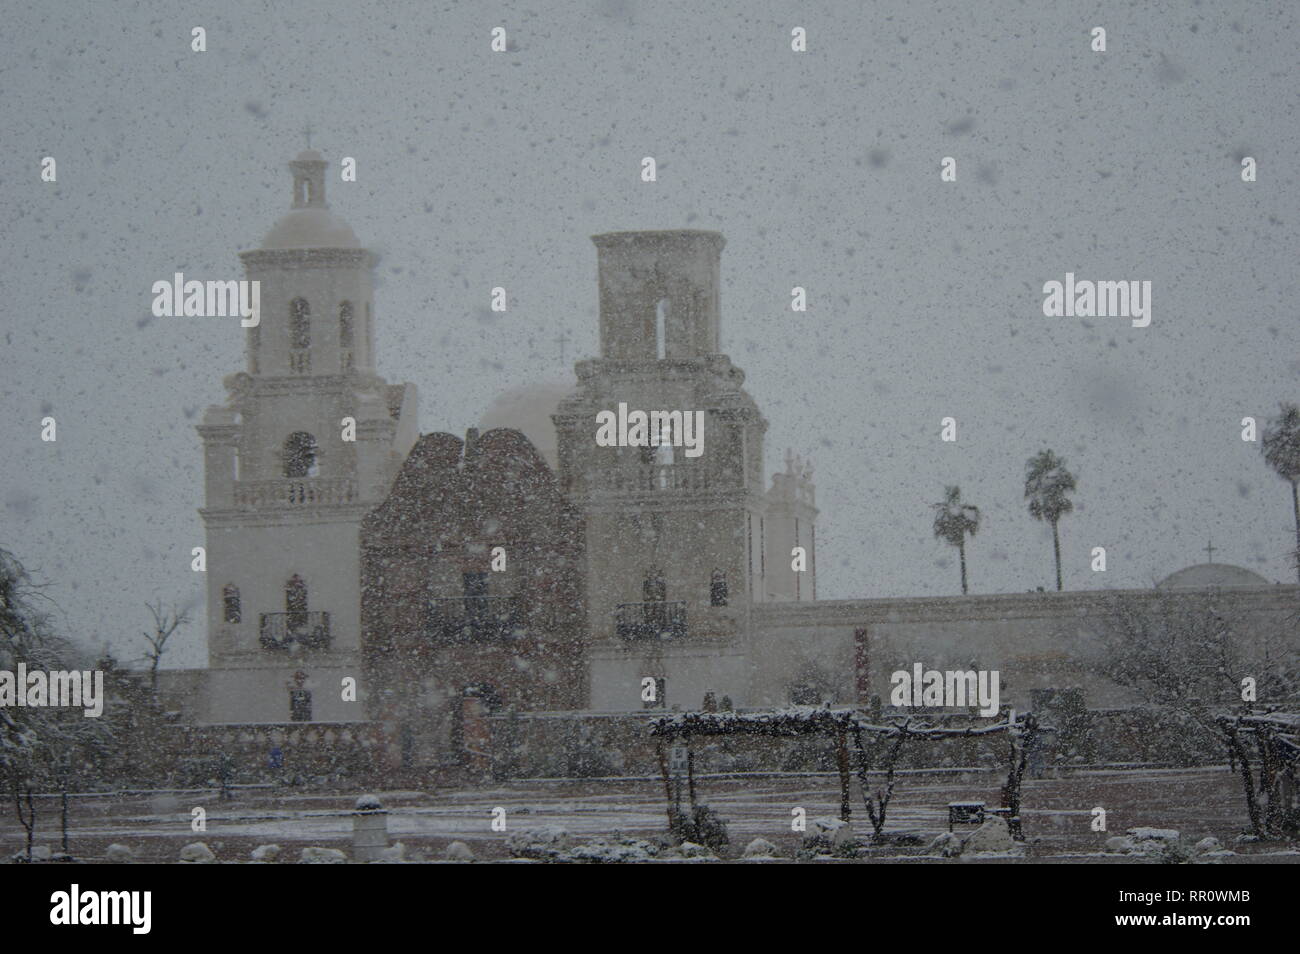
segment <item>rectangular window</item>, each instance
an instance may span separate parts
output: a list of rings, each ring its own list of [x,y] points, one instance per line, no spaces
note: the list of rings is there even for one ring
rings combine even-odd
[[[237,624],[241,622],[241,600],[238,588],[231,584],[223,588],[224,623]]]
[[[290,719],[294,722],[312,722],[312,694],[310,690],[290,690]]]
[[[710,601],[712,607],[722,607],[728,605],[728,591],[726,574],[722,571],[714,571],[711,578],[710,591]]]
[[[488,574],[484,572],[463,573],[464,601],[464,611],[466,620],[477,625],[477,621],[484,619],[488,614],[488,605],[489,601],[484,598],[488,596]]]

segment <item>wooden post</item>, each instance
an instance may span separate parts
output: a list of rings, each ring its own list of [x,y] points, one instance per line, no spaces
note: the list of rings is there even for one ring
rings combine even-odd
[[[696,789],[693,771],[693,750],[688,736],[685,740],[687,749],[687,767],[688,789],[689,799],[692,811],[692,817],[694,818],[697,806]]]
[[[1021,783],[1026,764],[1029,746],[1035,744],[1037,733],[1037,722],[1032,712],[1025,715],[1023,733],[1017,731],[1014,710],[1009,713],[1008,724],[1008,734],[1010,742],[1010,764],[1005,799],[1009,813],[1008,824],[1009,832],[1014,840],[1023,842],[1024,838],[1020,817],[1021,795]]]
[[[841,730],[837,736],[837,746],[836,751],[841,793],[840,818],[848,823],[851,814],[849,761],[845,731]]]
[[[667,814],[670,832],[676,828],[676,821],[674,815],[672,790],[665,751],[665,745],[662,740],[656,743],[656,753],[664,785],[667,808]]]

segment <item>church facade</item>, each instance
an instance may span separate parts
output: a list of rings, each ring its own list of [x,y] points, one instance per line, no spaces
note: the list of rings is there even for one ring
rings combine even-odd
[[[575,364],[576,382],[513,394],[515,412],[498,410],[464,435],[418,433],[415,386],[389,384],[374,366],[373,257],[325,204],[324,159],[309,150],[292,161],[293,205],[256,250],[241,254],[248,279],[262,281],[262,323],[247,331],[246,369],[225,379],[229,400],[208,410],[199,429],[205,451],[209,666],[171,679],[191,689],[186,718],[207,725],[366,723],[383,727],[389,765],[440,764],[473,747],[485,712],[598,712],[774,706],[805,702],[863,703],[889,694],[889,673],[916,664],[1001,670],[1006,703],[1026,708],[1035,689],[1078,687],[1092,707],[1136,701],[1105,679],[1101,625],[1112,610],[1107,592],[1041,593],[913,599],[818,600],[816,586],[816,504],[811,468],[788,453],[783,471],[766,479],[764,439],[767,422],[721,345],[721,234],[695,230],[610,233],[596,236],[600,354]],[[1300,587],[1275,585],[1243,570],[1213,565],[1167,584],[1207,593],[1226,587],[1254,627],[1279,633],[1300,601]],[[657,413],[656,433],[612,447],[596,440],[598,417],[621,407]],[[702,421],[700,454],[687,454],[680,438],[687,419]]]

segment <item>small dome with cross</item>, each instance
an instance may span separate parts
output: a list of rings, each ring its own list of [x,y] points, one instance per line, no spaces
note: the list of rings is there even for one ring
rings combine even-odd
[[[319,152],[306,148],[289,165],[293,178],[292,210],[276,222],[261,244],[263,249],[314,248],[360,248],[360,241],[349,225],[330,211],[326,202],[325,175],[327,164]]]
[[[1245,568],[1229,564],[1219,563],[1203,563],[1184,568],[1170,575],[1155,585],[1160,589],[1192,589],[1214,587],[1266,586],[1270,584],[1266,578]]]

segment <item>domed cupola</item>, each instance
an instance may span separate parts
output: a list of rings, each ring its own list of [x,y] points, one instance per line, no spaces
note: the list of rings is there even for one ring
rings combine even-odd
[[[293,198],[291,211],[277,221],[261,244],[263,249],[316,248],[360,248],[360,241],[347,223],[330,212],[326,200],[325,173],[327,164],[318,151],[308,149],[300,153],[289,165],[293,175]]]

